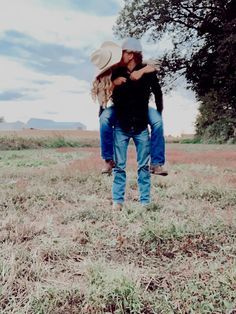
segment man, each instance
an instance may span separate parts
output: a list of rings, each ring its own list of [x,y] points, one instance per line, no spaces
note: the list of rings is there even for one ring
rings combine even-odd
[[[115,121],[115,113],[112,104],[109,100],[111,93],[111,83],[109,83],[109,71],[115,63],[119,63],[122,53],[122,49],[112,42],[104,42],[100,49],[96,50],[91,56],[91,61],[98,69],[97,75],[93,83],[91,93],[94,101],[98,100],[101,109],[99,114],[100,130],[101,154],[102,158],[105,160],[105,164],[102,173],[107,174],[111,174],[114,163],[113,159],[114,155],[113,148],[113,129]],[[169,173],[163,168],[165,161],[165,142],[163,132],[163,125],[161,113],[149,106],[148,117],[149,115],[149,124],[151,128],[151,165],[150,169],[152,173],[165,176]],[[136,71],[133,71],[130,75],[131,80],[138,80],[146,73],[158,71],[160,63],[155,60],[146,60],[146,66]],[[123,77],[113,81],[113,85],[118,85],[123,83],[126,79]],[[122,47],[124,50],[127,43],[125,40]],[[113,58],[108,58],[110,52],[112,57]]]
[[[130,80],[130,74],[134,71],[141,70],[144,66],[142,63],[142,48],[139,40],[132,38],[128,38],[123,44],[122,62],[124,66],[114,69],[112,75],[112,81],[117,83],[113,91],[112,98],[114,104],[116,119],[114,138],[114,152],[116,165],[113,171],[114,177],[112,190],[113,206],[116,209],[121,209],[124,201],[126,182],[126,166],[127,152],[129,141],[132,138],[135,144],[137,154],[138,170],[138,175],[139,199],[142,205],[146,205],[150,203],[150,175],[149,168],[150,146],[149,134],[147,129],[148,121],[148,105],[151,92],[154,94],[157,110],[161,114],[163,108],[162,93],[158,80],[155,73],[149,73],[145,74],[137,81]]]

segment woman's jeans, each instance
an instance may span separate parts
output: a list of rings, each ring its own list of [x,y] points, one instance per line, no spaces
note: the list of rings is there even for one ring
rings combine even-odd
[[[151,129],[151,151],[150,149],[151,157],[151,165],[164,165],[165,161],[165,143],[163,131],[163,123],[161,114],[155,109],[149,106],[148,114],[149,122]],[[116,121],[114,105],[103,110],[100,116],[100,132],[101,154],[102,158],[106,160],[114,160],[113,142],[113,138],[114,126]]]
[[[147,129],[137,134],[132,131],[127,132],[123,130],[117,125],[114,129],[114,149],[115,161],[116,165],[113,171],[114,176],[112,190],[112,198],[114,204],[123,204],[125,195],[126,181],[126,166],[128,145],[131,138],[132,138],[135,144],[137,156],[138,169],[137,170],[138,175],[139,199],[141,204],[145,205],[150,203],[150,175],[149,170],[150,148],[150,143],[149,134]]]

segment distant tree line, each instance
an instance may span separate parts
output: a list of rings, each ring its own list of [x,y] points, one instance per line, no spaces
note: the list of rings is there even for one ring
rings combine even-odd
[[[146,32],[155,41],[160,40],[166,33],[171,38],[174,48],[163,56],[163,66],[162,73],[164,81],[170,85],[171,79],[182,75],[186,77],[189,86],[195,93],[200,104],[198,116],[196,120],[196,136],[206,141],[219,142],[236,142],[236,0],[125,0],[125,4],[118,17],[114,30],[119,37],[132,36],[139,38]]]

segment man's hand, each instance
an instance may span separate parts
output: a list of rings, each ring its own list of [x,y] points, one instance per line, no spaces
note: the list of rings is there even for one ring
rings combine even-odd
[[[121,85],[127,81],[128,80],[124,77],[119,77],[117,78],[113,81],[113,83],[116,87],[117,86]]]

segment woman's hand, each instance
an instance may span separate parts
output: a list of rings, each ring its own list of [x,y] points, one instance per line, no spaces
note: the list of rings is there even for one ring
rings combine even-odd
[[[117,78],[113,81],[113,83],[116,87],[117,86],[121,85],[127,81],[128,80],[124,77],[119,77]]]

